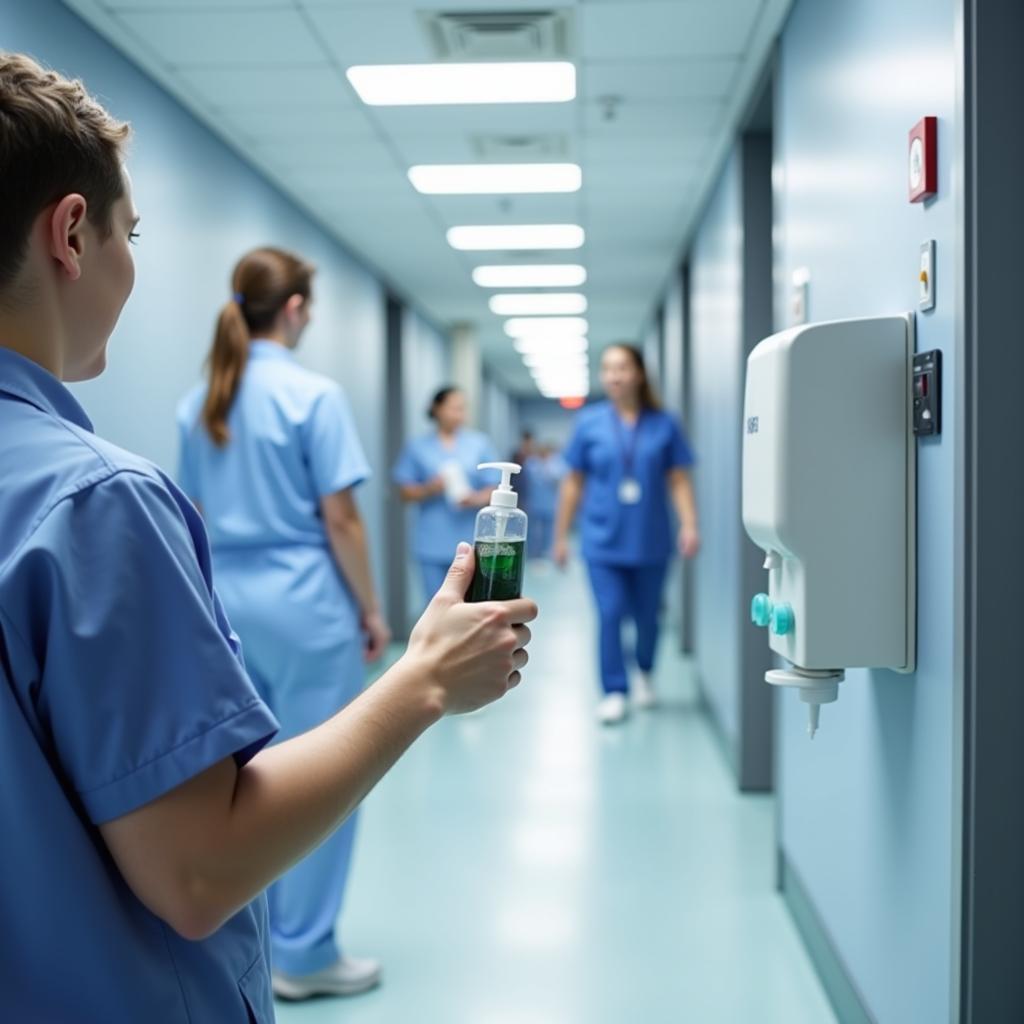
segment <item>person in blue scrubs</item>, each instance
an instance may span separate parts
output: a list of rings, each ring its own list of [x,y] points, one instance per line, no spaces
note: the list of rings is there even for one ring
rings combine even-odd
[[[4,821],[0,911],[8,936],[0,966],[0,1017],[9,1021],[90,1024],[269,1024],[274,1020],[265,888],[336,830],[412,742],[443,715],[475,710],[518,684],[535,607],[529,600],[473,605],[462,601],[473,574],[472,548],[458,550],[442,590],[415,628],[404,657],[343,711],[291,741],[269,746],[278,724],[247,673],[239,644],[213,585],[212,559],[203,522],[187,496],[157,466],[96,436],[88,416],[64,382],[92,379],[104,371],[108,340],[135,282],[131,246],[139,220],[122,163],[129,127],[113,119],[83,88],[24,56],[0,53],[0,181],[0,442],[0,820]]]
[[[430,600],[443,581],[447,566],[445,553],[461,540],[473,541],[476,512],[487,504],[497,477],[495,471],[479,471],[478,464],[497,460],[496,450],[486,435],[465,426],[468,413],[465,396],[459,388],[445,385],[435,393],[427,413],[436,426],[434,430],[408,441],[393,468],[392,476],[403,500],[417,506],[413,529],[412,552],[420,566],[425,602]]]
[[[646,372],[642,354],[635,347],[618,343],[603,351],[600,378],[607,398],[580,411],[564,457],[570,469],[561,488],[556,528],[555,561],[564,566],[568,557],[568,533],[578,509],[582,508],[582,556],[586,562],[599,618],[600,670],[604,696],[598,707],[598,719],[606,724],[620,723],[628,713],[629,682],[622,640],[622,624],[628,616],[636,626],[635,657],[639,671],[633,681],[634,701],[639,707],[651,707],[657,702],[651,678],[656,650],[660,604],[668,565],[675,549],[688,558],[700,548],[696,510],[689,470],[694,460],[683,431],[674,418],[660,408]],[[670,502],[680,524],[673,537]]]
[[[551,444],[542,444],[527,459],[522,473],[526,479],[530,496],[527,548],[530,558],[545,559],[551,556],[554,534],[554,525],[560,484],[567,470],[565,461]]]
[[[391,637],[379,610],[371,573],[366,533],[353,493],[370,472],[344,393],[336,383],[301,366],[293,355],[311,317],[313,267],[291,253],[265,247],[246,254],[233,269],[232,296],[221,313],[208,361],[209,380],[193,389],[179,405],[180,455],[179,484],[201,511],[208,529],[219,593],[244,646],[249,675],[280,724],[279,741],[304,732],[348,704],[362,689],[365,662],[379,659]],[[316,994],[352,995],[371,988],[381,980],[378,962],[343,955],[335,930],[350,867],[357,815],[353,814],[333,836],[269,890],[275,993],[290,999]]]

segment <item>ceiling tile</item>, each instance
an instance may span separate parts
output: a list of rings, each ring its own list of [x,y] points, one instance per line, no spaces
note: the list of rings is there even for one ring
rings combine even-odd
[[[631,0],[621,2],[583,6],[579,13],[582,29],[582,55],[585,60],[704,56],[738,56],[744,53],[763,0],[688,0],[682,3],[666,0],[636,3]]]
[[[176,67],[200,65],[218,67],[243,65],[257,67],[320,62],[325,58],[323,52],[301,16],[294,9],[266,10],[175,9],[154,11],[125,11],[116,16],[128,29],[148,41],[158,50],[164,63]]]
[[[235,106],[263,106],[280,111],[289,111],[304,103],[322,103],[328,98],[341,104],[355,105],[347,84],[330,65],[325,64],[320,66],[278,68],[272,67],[254,68],[221,67],[201,68],[183,68],[177,74],[191,89],[208,100],[210,104],[225,109]]]
[[[625,61],[615,60],[588,61],[584,63],[579,78],[580,96],[587,101],[604,96],[618,96],[628,100],[668,100],[710,98],[724,98],[728,93],[740,65],[738,57],[719,58],[671,59]]]

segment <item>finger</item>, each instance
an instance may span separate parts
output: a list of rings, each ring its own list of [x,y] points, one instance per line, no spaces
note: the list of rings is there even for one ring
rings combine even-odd
[[[517,647],[526,647],[532,638],[532,632],[526,625],[517,625],[513,627],[513,631],[516,637]]]
[[[453,601],[463,601],[473,576],[475,562],[473,548],[467,542],[460,542],[457,548],[456,554],[447,574],[444,582],[436,596],[444,596]]]
[[[519,648],[513,654],[513,664],[516,670],[520,670],[525,667],[529,660],[529,654],[525,649]]]
[[[500,602],[507,622],[517,625],[535,620],[538,615],[538,607],[534,601],[524,598]]]
[[[522,678],[520,671],[515,671],[508,677],[508,688],[511,689],[519,685]]]

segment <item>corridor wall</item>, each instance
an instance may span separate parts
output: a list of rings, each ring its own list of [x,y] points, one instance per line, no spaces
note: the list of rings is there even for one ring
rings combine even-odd
[[[930,1024],[951,1019],[953,738],[954,536],[955,332],[954,246],[958,215],[952,191],[957,142],[955,101],[957,4],[952,0],[861,0],[857,5],[798,0],[781,39],[776,110],[776,311],[780,324],[788,323],[789,282],[796,267],[809,270],[809,317],[815,320],[900,313],[917,309],[918,246],[928,238],[937,240],[937,308],[917,315],[917,350],[943,350],[943,435],[918,444],[918,663],[916,675],[849,671],[838,702],[822,714],[822,733],[810,744],[803,730],[807,711],[789,693],[780,701],[778,727],[781,856],[791,895],[802,894],[830,940],[866,1016],[885,1024]],[[925,114],[939,117],[939,194],[925,205],[907,202],[907,132]]]

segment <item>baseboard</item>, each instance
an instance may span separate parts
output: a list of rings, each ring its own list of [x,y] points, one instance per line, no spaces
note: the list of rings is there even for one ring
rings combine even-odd
[[[840,1024],[877,1024],[876,1018],[870,1013],[815,906],[797,873],[780,848],[778,852],[778,876],[781,893],[805,945]]]

